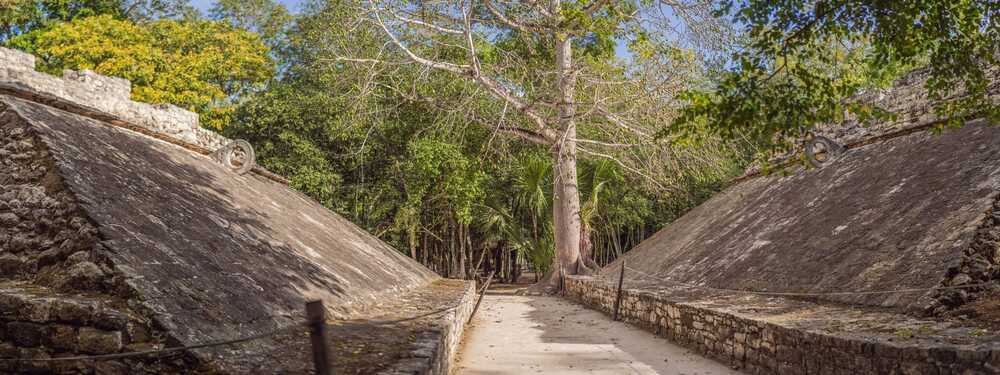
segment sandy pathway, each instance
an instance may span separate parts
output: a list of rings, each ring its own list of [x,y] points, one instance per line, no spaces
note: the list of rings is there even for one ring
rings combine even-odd
[[[466,334],[460,352],[457,366],[459,375],[488,374],[687,374],[739,374],[722,364],[700,356],[640,329],[611,321],[609,317],[560,298],[504,295],[487,295]]]

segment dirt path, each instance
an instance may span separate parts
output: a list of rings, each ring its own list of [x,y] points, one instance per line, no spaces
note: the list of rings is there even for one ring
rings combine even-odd
[[[458,375],[491,374],[689,374],[740,374],[720,363],[700,356],[640,329],[617,322],[602,314],[557,297],[546,297],[499,295],[487,295],[467,332],[460,351],[457,368]]]

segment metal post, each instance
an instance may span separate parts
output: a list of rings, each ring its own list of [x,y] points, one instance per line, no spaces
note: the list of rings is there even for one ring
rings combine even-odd
[[[311,301],[306,303],[306,309],[307,321],[310,328],[310,336],[315,370],[317,375],[330,375],[334,373],[330,367],[333,356],[328,345],[326,324],[325,323],[325,309],[321,300]]]
[[[620,273],[618,285],[616,299],[614,305],[613,317],[613,321],[619,321],[619,312],[621,303],[623,282],[624,275],[626,264],[624,259],[622,259],[622,263]]]

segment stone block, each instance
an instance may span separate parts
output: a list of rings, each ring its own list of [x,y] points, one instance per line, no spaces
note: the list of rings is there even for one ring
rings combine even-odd
[[[103,309],[98,309],[94,316],[94,326],[102,329],[123,331],[128,329],[129,318],[124,314],[115,310],[105,308]]]
[[[80,301],[69,299],[58,299],[52,303],[52,314],[55,319],[59,321],[76,323],[79,324],[88,323],[94,320],[93,316],[96,309],[96,303]]]
[[[5,326],[4,333],[5,339],[20,347],[34,347],[39,346],[42,342],[42,338],[47,336],[46,327],[40,324],[27,322],[8,322]]]
[[[924,362],[920,362],[909,361],[901,363],[899,368],[901,374],[906,375],[937,375],[938,371],[937,367],[931,364]]]
[[[90,100],[129,99],[131,88],[131,83],[126,79],[101,75],[89,70],[74,71],[72,70],[65,70],[62,78],[68,81],[81,83],[81,85],[86,91],[82,93],[87,96],[79,98],[83,101]]]
[[[13,254],[2,254],[0,257],[0,275],[10,276],[11,275],[15,275],[27,271],[28,267],[28,262],[23,258]]]
[[[117,331],[106,331],[90,327],[81,327],[77,336],[78,344],[78,351],[93,354],[101,354],[114,353],[120,351],[123,346],[123,341],[121,332]]]
[[[87,261],[71,265],[61,276],[62,276],[57,282],[57,288],[64,290],[92,290],[99,289],[105,277],[104,271],[98,266],[91,262]]]
[[[46,339],[46,346],[61,350],[75,350],[77,347],[77,330],[75,326],[60,324],[54,324],[49,327],[49,334]]]
[[[23,70],[34,71],[36,58],[31,54],[16,50],[4,48],[0,47],[0,70],[8,69],[15,70]]]

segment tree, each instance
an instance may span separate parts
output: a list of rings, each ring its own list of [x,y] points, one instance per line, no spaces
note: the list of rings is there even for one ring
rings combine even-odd
[[[1000,115],[998,104],[990,101],[986,87],[995,80],[997,62],[1000,57],[1000,3],[993,1],[959,0],[921,1],[917,2],[856,0],[786,1],[751,0],[744,2],[725,1],[715,10],[720,14],[730,15],[736,23],[746,25],[747,44],[732,57],[732,63],[721,73],[716,85],[685,93],[689,105],[679,119],[667,129],[672,133],[688,130],[702,132],[706,129],[727,138],[750,137],[760,142],[765,152],[763,158],[794,146],[791,142],[805,137],[815,124],[840,122],[848,112],[862,119],[892,117],[888,112],[849,99],[866,88],[885,86],[901,73],[925,65],[931,73],[926,85],[928,99],[935,104],[936,112],[956,125],[966,116],[982,116],[996,120]]]
[[[98,15],[109,15],[117,19],[127,19],[138,22],[164,18],[194,18],[196,11],[186,0],[91,0],[77,1],[55,0],[0,0],[0,42],[6,41],[10,38],[37,30],[42,30],[61,22]]]
[[[256,35],[219,22],[199,20],[178,21],[174,20],[161,20],[138,24],[125,20],[116,19],[108,14],[57,24],[46,30],[41,30],[19,36],[11,41],[12,45],[40,57],[40,70],[58,74],[64,69],[91,69],[101,74],[129,79],[133,84],[132,96],[134,100],[151,103],[170,103],[200,113],[203,126],[220,130],[230,122],[233,99],[259,87],[272,76],[274,68],[266,47]]]
[[[307,3],[290,26],[278,54],[284,72],[264,90],[244,98],[226,135],[251,141],[262,165],[289,178],[291,184],[445,277],[470,277],[496,271],[498,279],[514,282],[525,265],[541,272],[553,269],[554,248],[552,200],[553,180],[552,155],[547,148],[515,136],[505,136],[496,128],[521,124],[524,118],[488,94],[477,84],[409,62],[402,51],[388,43],[382,28],[358,18],[356,2],[319,0]],[[643,144],[627,147],[591,146],[614,158],[580,159],[581,200],[591,201],[592,169],[602,169],[598,176],[617,176],[601,185],[597,209],[590,215],[593,258],[603,265],[718,189],[724,181],[742,171],[739,153],[725,154],[726,146],[700,154],[677,148],[677,159],[659,158],[669,153]],[[692,71],[691,53],[672,49],[680,59],[673,66],[636,60],[634,64],[611,62],[615,53],[606,50],[593,66],[621,76],[626,69],[653,76],[676,77],[679,71]],[[482,40],[482,49],[515,51],[540,67],[552,64],[548,54],[529,55],[530,49],[511,38]],[[580,129],[591,137],[602,136],[601,129],[581,120]],[[658,55],[652,42],[636,52]],[[651,73],[654,67],[673,71],[663,75]],[[580,81],[588,86],[595,77],[592,72]],[[660,190],[655,183],[669,185],[670,191]],[[624,168],[642,168],[642,176]],[[422,53],[435,50],[417,46]]]
[[[697,39],[670,33],[664,24],[676,19],[706,21],[685,23],[683,34],[724,35],[724,31],[699,2],[658,2],[553,0],[548,2],[524,1],[462,1],[438,3],[400,0],[363,2],[357,11],[364,19],[348,28],[351,32],[370,26],[382,31],[384,40],[397,49],[405,60],[428,70],[428,75],[442,73],[479,89],[478,94],[494,101],[493,110],[469,113],[470,119],[486,128],[536,144],[550,152],[554,169],[552,207],[555,238],[555,268],[570,274],[587,271],[595,265],[581,256],[581,208],[578,181],[578,153],[614,160],[620,167],[642,177],[651,188],[669,195],[684,193],[671,182],[693,164],[710,165],[725,159],[712,151],[726,149],[726,145],[697,149],[666,148],[654,141],[653,132],[676,113],[675,93],[691,85],[712,48],[693,50]],[[393,54],[382,52],[375,55],[346,46],[338,61],[342,63],[400,65]],[[615,48],[626,42],[641,58],[629,63],[615,57]],[[669,14],[656,19],[657,12],[666,9]]]
[[[218,0],[210,10],[209,14],[212,19],[229,22],[235,27],[259,34],[272,50],[277,50],[286,43],[286,32],[292,21],[292,17],[285,6],[272,0]]]

